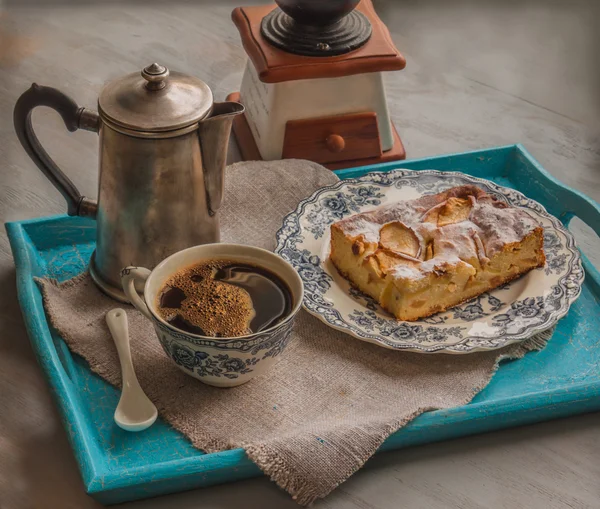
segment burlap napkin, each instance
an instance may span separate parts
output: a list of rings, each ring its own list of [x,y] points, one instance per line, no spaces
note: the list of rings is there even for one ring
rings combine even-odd
[[[179,371],[163,353],[150,322],[133,309],[128,308],[133,359],[141,385],[158,407],[161,417],[190,439],[194,446],[208,452],[243,447],[251,460],[301,504],[307,504],[326,495],[355,472],[371,457],[386,438],[423,411],[465,405],[488,383],[501,358],[521,358],[528,350],[542,348],[548,335],[500,351],[462,355],[427,355],[396,352],[362,342],[328,327],[304,311],[299,313],[290,345],[278,363],[269,373],[237,388],[220,389],[207,386]],[[331,172],[314,163],[296,160],[240,163],[227,168],[225,202],[222,212],[222,241],[245,243],[269,249],[275,248],[275,233],[282,224],[282,218],[315,189],[338,180]],[[40,281],[47,313],[51,322],[73,351],[86,359],[92,370],[112,384],[120,385],[119,362],[103,315],[116,304],[97,290],[86,273],[61,285],[47,279]]]

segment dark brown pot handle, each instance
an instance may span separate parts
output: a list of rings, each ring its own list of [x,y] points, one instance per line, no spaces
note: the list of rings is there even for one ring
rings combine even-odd
[[[72,132],[81,129],[97,132],[99,128],[99,118],[98,113],[79,106],[69,97],[58,90],[50,87],[41,86],[34,83],[27,91],[22,94],[15,105],[13,117],[15,130],[21,144],[29,156],[63,196],[67,202],[69,215],[73,216],[77,215],[95,217],[96,209],[96,202],[82,196],[73,183],[54,162],[42,146],[34,132],[31,120],[31,115],[34,108],[38,106],[47,106],[57,111],[61,116],[68,130]]]

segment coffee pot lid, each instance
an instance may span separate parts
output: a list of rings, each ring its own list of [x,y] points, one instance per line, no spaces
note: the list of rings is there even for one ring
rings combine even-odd
[[[99,96],[98,105],[100,113],[112,123],[131,130],[150,132],[163,132],[179,129],[193,124],[203,119],[210,113],[213,103],[213,95],[207,84],[197,78],[180,73],[173,72],[156,62],[144,68],[140,73],[133,73],[111,82],[104,87]]]

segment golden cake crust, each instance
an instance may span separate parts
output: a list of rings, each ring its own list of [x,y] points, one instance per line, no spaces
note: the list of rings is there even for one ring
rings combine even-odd
[[[354,215],[331,225],[331,260],[341,274],[362,291],[375,298],[385,308],[401,320],[415,320],[447,309],[516,278],[534,268],[544,266],[543,229],[525,210],[509,207],[476,186],[468,185],[449,189],[440,193],[380,207],[370,212]]]

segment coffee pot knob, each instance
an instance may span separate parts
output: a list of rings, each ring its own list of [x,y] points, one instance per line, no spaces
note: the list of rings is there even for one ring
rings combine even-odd
[[[169,72],[168,68],[157,63],[154,63],[144,68],[141,72],[142,77],[147,81],[146,88],[150,90],[160,90],[166,86],[166,81],[170,73]]]

